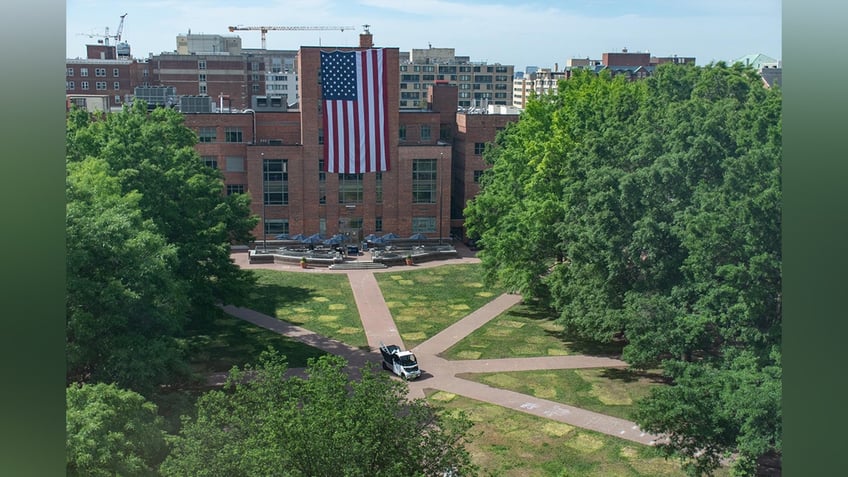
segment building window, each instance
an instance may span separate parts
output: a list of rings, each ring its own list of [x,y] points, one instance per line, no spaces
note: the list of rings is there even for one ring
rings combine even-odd
[[[217,162],[217,158],[214,156],[201,156],[201,160],[205,165],[214,169],[218,169]]]
[[[401,141],[405,141],[407,136],[407,130],[406,125],[400,125],[399,130],[399,138]]]
[[[146,78],[149,76],[149,71],[148,69],[144,69],[142,73],[143,77]]]
[[[199,138],[199,142],[204,143],[208,143],[215,142],[217,138],[216,135],[216,127],[200,127],[198,133]]]
[[[199,84],[198,90],[199,94],[203,95],[207,94],[208,89],[206,84]]]
[[[323,159],[319,159],[319,169],[318,178],[319,200],[319,204],[326,204],[326,172],[324,171],[325,163]]]
[[[376,217],[375,222],[375,232],[382,232],[383,230],[383,222],[382,217]]]
[[[206,60],[198,60],[198,69],[203,70],[207,69],[207,67]]]
[[[66,76],[74,76],[74,69],[72,68],[67,68],[66,71]]]
[[[263,159],[263,200],[265,205],[288,205],[288,189],[287,160],[281,159]]]
[[[412,217],[412,233],[436,233],[436,217]]]
[[[259,68],[259,63],[257,62],[251,62],[251,70],[256,71],[257,71],[261,68]]]
[[[252,93],[259,93],[259,85],[257,84],[253,84],[252,87]]]
[[[80,76],[84,77],[88,77],[88,68],[80,68]]]
[[[324,235],[326,235],[326,218],[322,217],[320,218],[319,219],[319,234]]]
[[[324,133],[323,128],[318,128],[318,143],[319,145],[323,145],[324,143]]]
[[[120,72],[119,68],[113,68],[113,77],[118,77],[120,76]]]
[[[289,234],[289,223],[288,219],[265,219],[264,230],[265,235],[270,235]]]
[[[430,125],[425,124],[420,126],[420,139],[423,141],[427,141],[431,140],[431,130]]]
[[[227,156],[226,159],[226,172],[245,172],[244,162],[245,163],[244,157],[236,156]]]
[[[436,203],[436,188],[437,184],[436,177],[436,159],[414,159],[412,173],[412,202],[418,204],[424,203],[429,204]]]
[[[338,196],[340,204],[353,204],[362,203],[363,199],[363,174],[339,174],[339,192]]]
[[[376,203],[383,203],[383,181],[382,172],[376,172],[375,178],[376,182],[375,191],[375,197]]]
[[[73,90],[75,89],[75,85],[74,81],[66,81],[66,89],[69,90]]]
[[[207,80],[207,74],[205,73],[200,73],[198,76],[198,81],[202,82],[206,82]]]
[[[484,170],[474,170],[473,173],[473,182],[475,183],[479,183],[483,174]]]
[[[89,88],[89,82],[85,81],[82,81],[81,84],[81,89],[84,90],[88,90]]]
[[[485,143],[480,142],[476,142],[475,144],[474,142],[474,155],[481,155],[483,152],[485,148]]]
[[[114,82],[113,83],[113,89],[116,90],[120,90],[120,82],[116,81]]]
[[[244,184],[227,184],[226,187],[226,195],[240,194],[244,194],[245,192],[245,188]]]
[[[240,143],[243,141],[242,132],[241,128],[233,128],[229,127],[225,129],[225,142],[234,143]]]
[[[116,104],[120,104],[121,102],[121,96],[119,95],[115,95],[114,97],[114,101]]]
[[[96,90],[100,90],[102,91],[107,89],[107,85],[105,81],[102,82],[98,81],[97,83],[96,81]]]
[[[106,75],[106,69],[104,68],[95,68],[95,76],[98,77],[105,77]]]

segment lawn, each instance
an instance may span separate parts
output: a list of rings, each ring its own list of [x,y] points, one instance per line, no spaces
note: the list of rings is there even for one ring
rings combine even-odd
[[[254,310],[290,323],[303,327],[326,337],[359,347],[367,347],[367,341],[350,285],[347,276],[343,274],[319,274],[265,270],[253,270],[258,278],[258,284],[251,294],[248,307]]]
[[[242,367],[249,363],[257,363],[260,353],[271,347],[286,356],[290,367],[305,367],[308,359],[326,354],[320,350],[266,329],[233,317],[216,308],[213,317],[205,322],[193,325],[187,332],[188,337],[184,341],[192,368],[197,373],[227,372],[234,366]]]
[[[600,343],[581,339],[565,331],[563,326],[555,322],[555,316],[548,310],[533,304],[522,303],[513,307],[470,334],[441,354],[445,359],[488,359],[572,355],[584,355],[617,357],[621,351],[621,345]]]
[[[548,370],[515,372],[462,374],[460,377],[489,385],[493,387],[511,390],[539,398],[566,404],[588,410],[633,421],[633,414],[638,400],[649,395],[651,389],[662,385],[662,375],[658,372],[644,372],[632,370],[611,368],[595,368],[596,369]]]
[[[505,291],[502,287],[486,287],[483,282],[481,264],[450,265],[399,272],[394,271],[374,273],[388,307],[407,348],[411,349],[487,303]]]
[[[471,432],[474,438],[467,448],[472,455],[473,462],[480,467],[480,476],[505,477],[630,477],[685,476],[677,461],[664,459],[655,448],[520,412],[441,391],[429,391],[428,400],[442,407],[448,412],[464,411],[473,423]],[[716,473],[720,476],[728,473]]]

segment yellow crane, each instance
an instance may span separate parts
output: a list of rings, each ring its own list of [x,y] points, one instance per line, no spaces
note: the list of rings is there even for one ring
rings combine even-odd
[[[229,26],[228,29],[230,32],[239,31],[261,31],[261,48],[266,50],[266,33],[269,31],[299,31],[322,30],[337,30],[341,31],[354,29],[356,27],[350,26],[243,26],[240,25],[236,26]]]

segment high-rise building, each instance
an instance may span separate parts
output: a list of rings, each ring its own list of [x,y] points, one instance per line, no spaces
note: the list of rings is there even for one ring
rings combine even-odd
[[[455,56],[455,48],[435,48],[431,46],[426,49],[414,49],[410,52],[401,55],[400,66],[400,101],[399,105],[401,109],[415,109],[424,107],[428,100],[427,96],[428,88],[437,81],[445,81],[458,87],[458,107],[462,108],[481,107],[485,109],[487,105],[512,105],[512,85],[514,70],[514,65],[490,64],[483,62],[472,62],[468,56]]]

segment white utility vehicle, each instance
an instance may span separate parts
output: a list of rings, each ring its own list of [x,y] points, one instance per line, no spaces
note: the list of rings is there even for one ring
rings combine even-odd
[[[384,369],[390,370],[395,374],[405,380],[411,380],[419,377],[421,373],[415,355],[410,351],[405,351],[396,345],[386,345],[380,342],[380,350],[383,358],[382,365]]]

